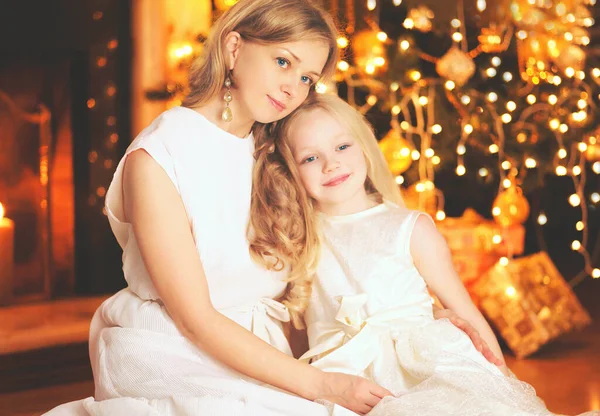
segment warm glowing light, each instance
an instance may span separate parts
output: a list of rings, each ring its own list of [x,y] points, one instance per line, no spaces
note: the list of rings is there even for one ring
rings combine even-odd
[[[496,102],[498,98],[498,97],[497,93],[494,92],[490,92],[487,97],[488,101],[492,102]]]
[[[439,221],[443,221],[446,217],[446,216],[445,212],[440,210],[441,211],[437,211],[436,215],[436,219]]]
[[[497,153],[499,150],[499,149],[498,145],[494,144],[493,144],[489,146],[488,150],[493,154]]]
[[[564,166],[562,166],[560,165],[556,167],[555,171],[558,176],[565,176],[567,173],[567,168]]]
[[[398,175],[397,177],[396,175],[395,181],[398,185],[402,185],[404,182],[405,181],[403,176],[402,175]]]
[[[506,178],[503,181],[503,187],[507,189],[511,187],[512,185],[512,181],[510,179]]]
[[[560,159],[563,159],[567,157],[567,153],[566,149],[562,148],[558,150],[557,154]]]
[[[400,42],[400,46],[401,50],[405,51],[409,49],[410,45],[410,42],[407,40],[403,40]]]
[[[489,171],[485,168],[480,168],[478,172],[481,177],[486,177],[489,173]]]
[[[495,244],[500,244],[502,241],[502,236],[498,234],[495,234],[492,238],[492,242]]]
[[[510,123],[512,119],[512,116],[508,113],[503,113],[501,117],[502,122],[506,124]]]
[[[578,221],[576,224],[576,230],[578,231],[582,231],[585,227],[584,228],[584,223],[582,221]]]
[[[433,134],[437,134],[441,133],[442,129],[442,126],[438,124],[434,124],[431,129]]]
[[[421,106],[424,106],[428,104],[428,98],[426,96],[423,96],[419,97],[418,101]]]
[[[374,106],[377,102],[377,97],[374,95],[369,95],[367,98],[367,103],[372,106]]]
[[[517,107],[516,103],[513,101],[509,101],[506,103],[506,107],[508,111],[515,111]]]
[[[345,37],[339,37],[337,40],[338,47],[342,48],[346,48],[348,46],[349,42],[347,38]]]
[[[416,151],[418,150],[413,150],[411,154],[412,159],[416,161],[417,160],[420,158],[420,152]]]
[[[596,279],[599,278],[600,278],[600,269],[596,268],[592,270],[592,278]]]
[[[429,158],[433,157],[435,155],[435,151],[431,148],[428,148],[427,150],[426,148],[425,155],[428,159]]]
[[[537,165],[537,164],[536,160],[530,157],[525,160],[525,166],[528,168],[532,169],[536,167]]]
[[[572,250],[574,251],[578,251],[580,250],[582,246],[581,247],[581,242],[577,240],[574,240],[571,245]]]
[[[560,121],[557,119],[551,119],[549,123],[550,128],[554,130],[558,129],[560,126]]]
[[[472,125],[470,124],[466,124],[463,129],[463,130],[466,134],[470,134],[472,133],[474,129]]]
[[[412,19],[408,18],[407,17],[403,23],[403,25],[406,29],[410,29],[414,28],[414,21]]]
[[[449,80],[445,82],[445,88],[450,91],[454,89],[455,87],[455,83],[453,81]]]
[[[512,286],[508,286],[505,291],[507,297],[508,296],[510,298],[514,298],[517,293],[517,289],[516,289]],[[503,264],[503,266],[506,266],[506,264]],[[508,260],[506,263],[508,264]],[[507,257],[502,257],[505,258]]]
[[[346,72],[349,68],[349,66],[348,62],[344,61],[340,61],[337,66],[339,70]]]
[[[513,78],[513,77],[512,73],[508,72],[504,72],[503,75],[503,80],[506,82],[510,82]]]
[[[413,81],[417,81],[421,79],[421,73],[419,71],[415,70],[414,70],[410,72],[410,77]]]
[[[536,96],[532,94],[529,94],[526,99],[529,104],[531,105],[535,104],[535,103],[537,100]]]
[[[461,101],[464,105],[468,105],[469,104],[471,100],[469,96],[465,95],[464,95],[462,96],[461,97]]]
[[[544,213],[540,213],[537,220],[539,225],[544,225],[546,224],[548,220],[546,215]]]
[[[396,82],[392,82],[394,83],[390,84],[390,90],[394,92],[398,90],[399,88],[399,84]]]
[[[466,169],[464,165],[458,165],[456,169],[456,173],[458,176],[462,176],[466,173]]]
[[[507,257],[501,257],[499,261],[499,264],[504,267],[508,265],[509,261]],[[515,289],[514,294],[516,294],[516,290]]]
[[[385,42],[386,41],[388,37],[386,33],[384,32],[378,32],[377,37],[381,42]]]
[[[568,199],[569,203],[574,207],[575,207],[579,206],[581,202],[580,198],[578,194],[571,194]]]
[[[457,154],[462,155],[464,155],[466,152],[466,147],[462,144],[461,144],[457,146]]]
[[[558,99],[556,95],[552,94],[550,94],[547,100],[549,104],[554,105],[557,103]]]
[[[458,42],[462,41],[463,37],[461,33],[459,32],[454,32],[452,35],[452,37],[453,41]]]

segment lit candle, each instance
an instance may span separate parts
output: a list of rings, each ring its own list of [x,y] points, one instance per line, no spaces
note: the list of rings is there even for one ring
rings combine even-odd
[[[4,217],[4,208],[0,202],[0,305],[7,305],[12,301],[13,291],[13,260],[14,224],[12,220]]]

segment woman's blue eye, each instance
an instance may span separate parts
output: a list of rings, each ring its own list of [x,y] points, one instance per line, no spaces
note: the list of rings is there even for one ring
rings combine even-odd
[[[303,83],[308,84],[306,85],[311,85],[313,84],[313,80],[310,77],[306,76],[302,76],[301,78]]]
[[[308,163],[312,162],[316,160],[316,157],[312,156],[311,156],[307,158],[306,158],[303,163]]]
[[[286,59],[280,57],[276,59],[277,62],[280,67],[285,68],[289,65],[289,61]]]
[[[338,150],[344,150],[348,148],[349,147],[351,146],[347,144],[339,146]]]

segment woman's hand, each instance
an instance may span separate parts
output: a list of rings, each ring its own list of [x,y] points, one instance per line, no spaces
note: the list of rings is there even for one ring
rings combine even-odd
[[[324,372],[322,391],[318,398],[340,405],[362,415],[369,413],[379,402],[384,397],[393,395],[390,391],[364,378],[345,374],[332,372],[330,373]]]
[[[450,322],[467,334],[478,351],[490,362],[500,367],[504,365],[504,361],[494,355],[494,354],[487,344],[480,335],[478,331],[467,321],[459,317],[456,313],[449,309],[440,309],[434,308],[434,319],[440,319],[445,318],[450,320]]]

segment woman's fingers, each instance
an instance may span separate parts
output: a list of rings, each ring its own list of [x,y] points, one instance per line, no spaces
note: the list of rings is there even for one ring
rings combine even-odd
[[[373,386],[371,389],[371,393],[375,396],[381,399],[384,397],[393,395],[390,391],[376,384],[373,384]]]

